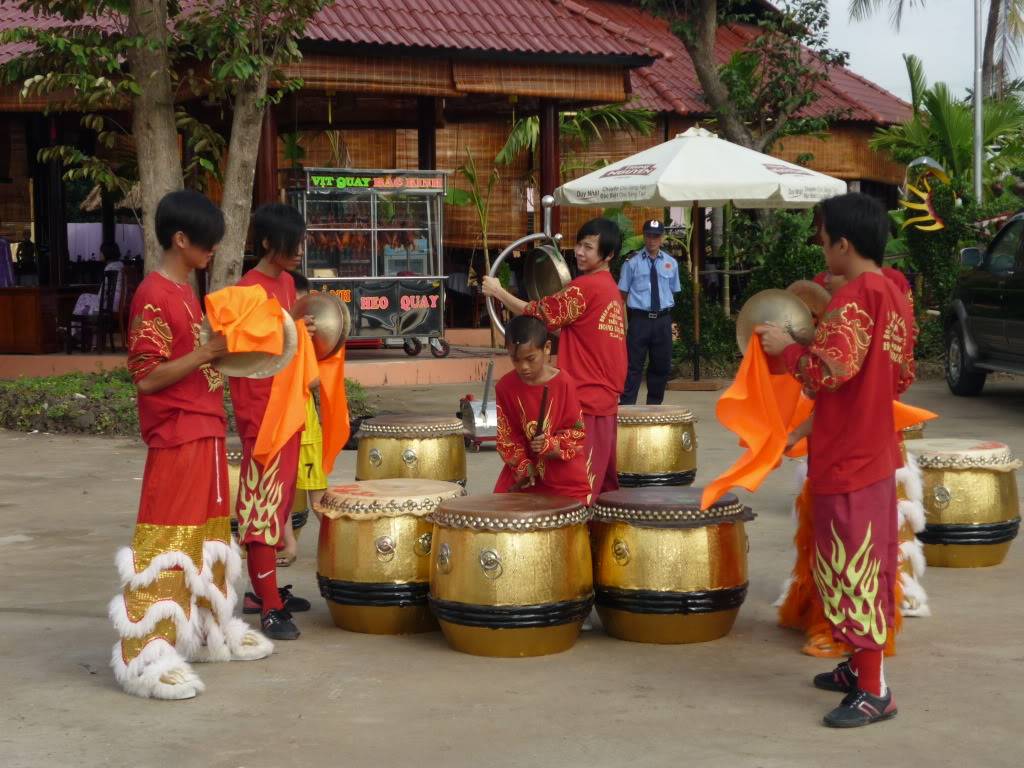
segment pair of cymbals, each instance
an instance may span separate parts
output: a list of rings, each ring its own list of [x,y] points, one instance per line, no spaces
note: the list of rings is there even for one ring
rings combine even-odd
[[[283,344],[282,353],[244,352],[228,353],[214,362],[214,367],[225,375],[257,379],[272,377],[285,368],[296,354],[297,346],[297,328],[293,318],[311,316],[314,320],[316,328],[311,339],[317,359],[322,360],[334,355],[346,343],[351,327],[350,316],[346,305],[339,297],[329,293],[316,293],[299,298],[290,313],[282,313]],[[213,333],[208,320],[204,318],[199,335],[200,344],[206,343]]]
[[[769,289],[758,292],[743,305],[736,322],[736,337],[741,353],[745,352],[756,327],[761,324],[772,323],[788,331],[795,341],[808,346],[813,340],[816,323],[820,318],[831,298],[825,289],[812,281],[801,280],[794,283],[785,290]]]

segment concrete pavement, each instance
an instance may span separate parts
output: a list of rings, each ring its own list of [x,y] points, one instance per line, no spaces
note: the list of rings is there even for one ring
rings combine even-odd
[[[0,766],[240,766],[509,767],[818,766],[1017,766],[1024,702],[1020,679],[1024,618],[1019,584],[1024,580],[1024,542],[1017,541],[1003,566],[976,570],[929,569],[924,578],[934,616],[909,620],[886,670],[901,711],[895,720],[857,732],[835,732],[819,726],[820,717],[839,697],[812,689],[809,678],[831,664],[800,655],[800,635],[777,628],[772,604],[791,565],[793,471],[785,465],[755,494],[742,496],[760,516],[750,526],[750,590],[735,629],[726,639],[701,645],[666,647],[617,642],[595,629],[564,655],[526,660],[481,659],[450,652],[440,634],[383,638],[342,632],[332,625],[315,582],[316,521],[302,534],[298,564],[281,572],[281,580],[314,601],[313,611],[296,617],[304,635],[265,661],[198,666],[208,691],[190,702],[155,702],[128,697],[117,690],[108,663],[115,636],[104,611],[117,586],[112,557],[131,535],[146,450],[135,441],[0,432],[0,575],[5,588],[0,598]],[[953,399],[940,381],[917,384],[907,400],[942,413],[928,434],[1001,439],[1024,457],[1024,380],[993,381],[980,399]],[[735,440],[714,421],[715,393],[671,392],[670,402],[688,404],[699,416],[699,481],[715,475],[738,455]],[[376,391],[377,402],[388,409],[453,414],[466,384]],[[492,448],[469,456],[470,492],[488,492],[500,466]],[[355,453],[342,455],[333,480],[353,478]]]

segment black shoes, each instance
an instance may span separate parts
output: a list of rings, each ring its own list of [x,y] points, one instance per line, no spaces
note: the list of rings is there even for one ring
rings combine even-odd
[[[816,688],[824,690],[845,693],[857,690],[857,677],[848,660],[839,664],[833,671],[819,674],[814,677],[813,683]]]
[[[285,610],[291,613],[305,612],[311,610],[311,603],[306,599],[295,596],[291,593],[291,589],[292,585],[288,584],[278,589]],[[262,600],[254,593],[246,591],[243,604],[243,614],[255,614],[262,612]]]
[[[261,623],[262,632],[267,637],[273,640],[296,640],[301,633],[291,619],[291,614],[286,610],[271,610],[262,616]]]
[[[898,713],[890,688],[883,697],[878,697],[864,691],[858,690],[851,691],[844,698],[841,704],[826,715],[823,720],[824,725],[835,728],[856,728],[892,718]]]

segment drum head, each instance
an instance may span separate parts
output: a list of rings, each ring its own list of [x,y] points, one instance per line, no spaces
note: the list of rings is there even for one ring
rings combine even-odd
[[[464,489],[456,483],[425,479],[385,479],[377,480],[359,481],[330,488],[324,494],[316,509],[331,519],[342,517],[354,519],[373,519],[406,515],[421,516],[430,515],[443,500],[456,498],[464,494]]]
[[[623,405],[618,408],[617,422],[622,425],[663,424],[667,425],[691,423],[695,421],[693,412],[680,406],[668,405]]]
[[[570,271],[559,249],[549,243],[533,249],[524,255],[524,280],[527,293],[532,302],[554,294],[564,289],[571,280]]]
[[[298,299],[291,311],[292,317],[297,319],[308,315],[313,317],[316,327],[312,340],[317,359],[323,360],[335,354],[346,341],[351,330],[351,319],[346,303],[333,293],[322,292],[304,296]]]
[[[229,353],[213,362],[213,366],[224,375],[257,379],[272,377],[285,368],[294,356],[297,349],[297,329],[291,316],[287,313],[282,313],[283,345],[282,353],[278,355],[259,352],[245,352]],[[207,318],[204,318],[199,331],[199,345],[207,343],[212,335],[212,329]]]
[[[362,421],[358,436],[384,436],[417,438],[438,437],[464,433],[464,426],[461,418],[453,416],[402,414],[391,414],[376,417]]]
[[[969,468],[1002,467],[1014,464],[1016,460],[1007,445],[1001,442],[970,439],[940,438],[921,438],[923,439],[905,440],[904,444],[908,452],[914,455],[920,467],[937,468]]]
[[[560,528],[584,522],[589,518],[589,511],[580,502],[566,497],[521,493],[477,495],[447,500],[441,503],[433,516],[434,522],[446,527],[498,531],[504,530],[525,531]]]
[[[625,522],[643,527],[686,527],[752,520],[754,516],[749,508],[743,506],[735,495],[730,493],[725,494],[707,510],[700,510],[700,503],[703,489],[698,487],[675,487],[646,487],[622,489],[602,494],[593,508],[594,519],[603,522]]]
[[[741,353],[745,353],[756,326],[770,322],[790,332],[797,342],[807,345],[814,339],[814,321],[810,310],[794,293],[778,289],[767,289],[756,294],[744,304],[737,319],[736,330],[736,337]]]

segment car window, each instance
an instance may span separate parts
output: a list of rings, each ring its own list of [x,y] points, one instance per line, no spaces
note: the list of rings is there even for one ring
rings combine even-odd
[[[1010,223],[1001,231],[987,253],[983,268],[992,273],[1004,273],[1014,270],[1017,264],[1022,235],[1024,235],[1024,220],[1018,220]]]

